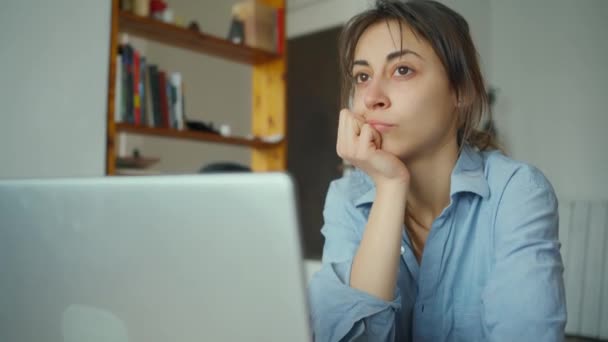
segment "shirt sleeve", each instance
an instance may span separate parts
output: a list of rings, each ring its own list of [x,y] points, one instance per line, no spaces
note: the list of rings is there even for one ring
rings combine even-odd
[[[350,273],[353,259],[360,241],[360,237],[356,230],[357,224],[366,225],[363,218],[357,218],[357,214],[361,215],[348,200],[336,182],[332,182],[328,191],[324,211],[324,225],[321,231],[325,238],[321,269],[313,276],[309,285],[309,296],[311,311],[311,317],[315,341],[321,342],[328,341],[395,341],[395,312],[400,309],[400,298],[397,288],[394,301],[388,302],[364,292],[350,287]]]
[[[558,237],[558,221],[557,200],[551,185],[540,171],[530,166],[519,168],[512,176],[503,192],[496,212],[494,236],[495,263],[486,287],[482,295],[485,331],[489,341],[563,341],[566,321],[566,309],[562,262]]]

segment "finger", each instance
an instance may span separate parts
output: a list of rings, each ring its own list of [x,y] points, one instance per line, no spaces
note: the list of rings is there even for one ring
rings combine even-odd
[[[382,137],[381,135],[373,126],[366,123],[367,124],[364,124],[363,128],[366,132],[366,140],[367,140],[373,144],[376,149],[380,149],[381,147],[382,141]]]
[[[353,121],[352,114],[348,109],[342,109],[340,112],[339,134],[337,146],[338,154],[343,158],[348,158],[354,154],[354,148],[356,145],[358,134]]]
[[[382,135],[374,128],[370,126],[371,129],[373,134],[373,141],[377,149],[381,149],[382,145]]]
[[[346,153],[350,154],[354,154],[356,150],[355,148],[357,144],[359,133],[360,135],[360,129],[353,116],[350,112],[346,111],[344,115],[345,115],[345,125],[346,127],[345,132],[345,136],[344,141],[347,145],[345,149]]]
[[[366,121],[365,115],[352,112],[351,115],[360,122],[363,123],[367,122]]]
[[[343,126],[344,121],[343,116],[344,118],[344,110],[342,110],[339,112],[338,119],[338,133],[341,133],[341,131],[344,125]]]
[[[355,123],[356,127],[357,135],[360,135],[363,125],[366,123],[365,117],[364,119],[363,115],[352,113],[350,113],[351,116]]]
[[[376,149],[376,146],[374,142],[374,130],[369,124],[365,124],[362,126],[361,135],[359,136],[356,154],[359,159],[364,159],[368,156],[370,152]]]
[[[357,137],[360,133],[360,131],[357,127],[351,113],[346,112],[345,115],[345,123],[347,131],[347,135],[352,139]]]
[[[354,134],[355,136],[359,136],[360,134],[361,128],[362,126],[365,122],[364,118],[360,115],[354,113],[347,109],[342,109],[344,114],[348,119],[351,130]]]

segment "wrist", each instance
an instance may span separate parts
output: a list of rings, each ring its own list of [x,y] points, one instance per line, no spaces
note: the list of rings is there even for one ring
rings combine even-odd
[[[408,182],[404,180],[383,180],[376,182],[376,196],[383,196],[385,195],[393,197],[403,197],[404,199],[407,197],[408,187]]]

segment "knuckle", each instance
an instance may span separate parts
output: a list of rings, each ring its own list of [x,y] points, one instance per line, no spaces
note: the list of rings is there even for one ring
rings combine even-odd
[[[341,157],[343,157],[342,154],[342,152],[340,148],[341,147],[337,147],[336,150],[337,155]]]
[[[342,143],[340,142],[338,142],[336,146],[336,151],[338,155],[342,157],[344,154],[344,147]]]

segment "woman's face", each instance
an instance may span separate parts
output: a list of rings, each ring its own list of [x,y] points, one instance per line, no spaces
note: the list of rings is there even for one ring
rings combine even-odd
[[[355,113],[364,115],[366,121],[382,134],[382,149],[404,159],[434,152],[447,144],[456,143],[456,111],[457,99],[450,87],[444,67],[432,48],[426,41],[417,39],[411,30],[403,23],[401,35],[398,21],[381,21],[367,28],[358,41],[355,51],[352,74],[354,78],[354,96],[351,110]]]

